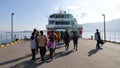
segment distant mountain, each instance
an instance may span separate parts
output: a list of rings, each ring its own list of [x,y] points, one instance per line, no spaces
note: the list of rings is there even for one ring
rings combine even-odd
[[[34,31],[14,31],[14,33],[32,33]],[[45,32],[47,32],[47,30],[42,30]],[[9,31],[7,32],[5,33],[12,33]],[[40,31],[39,29],[38,31]]]
[[[95,32],[95,31],[97,28],[101,31],[105,30],[104,29],[104,23],[102,22],[98,22],[94,23],[90,23],[82,24],[83,28],[84,31],[87,32]],[[116,19],[114,20],[113,20],[106,22],[106,31],[109,32],[120,32],[120,19]]]
[[[31,33],[33,31],[14,31],[14,33]],[[12,33],[9,31],[7,32],[5,33]]]

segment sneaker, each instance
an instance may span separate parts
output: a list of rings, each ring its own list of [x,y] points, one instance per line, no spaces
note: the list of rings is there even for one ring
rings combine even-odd
[[[75,50],[75,47],[74,48]]]
[[[77,52],[77,47],[76,50]]]
[[[32,64],[33,63],[36,61],[32,60]]]
[[[46,62],[46,60],[44,59],[41,60],[44,62]]]

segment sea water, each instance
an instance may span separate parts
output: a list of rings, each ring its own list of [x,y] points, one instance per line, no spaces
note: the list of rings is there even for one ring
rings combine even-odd
[[[111,41],[120,42],[120,32],[106,32],[106,40]],[[26,38],[30,38],[32,32],[15,32],[13,33],[14,39],[14,40],[19,39],[24,39],[26,36]],[[8,43],[11,42],[11,33],[0,33],[0,44]],[[92,35],[94,40],[94,36],[95,32],[83,32],[82,37],[85,38],[91,38]],[[104,39],[104,32],[100,32],[101,38]],[[46,32],[43,33],[46,35]]]
[[[106,40],[111,41],[120,42],[120,32],[106,32]],[[92,35],[94,40],[95,36],[94,38],[95,32],[83,32],[82,36],[84,37],[82,38],[91,38]],[[104,32],[100,32],[101,37],[104,41]]]
[[[26,38],[30,38],[31,34],[31,32],[14,32],[13,35],[13,40],[15,41],[17,39],[24,39],[26,36]],[[11,33],[0,33],[0,44],[8,43],[11,42]]]

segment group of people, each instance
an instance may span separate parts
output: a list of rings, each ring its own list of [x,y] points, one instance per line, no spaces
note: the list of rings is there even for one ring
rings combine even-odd
[[[73,36],[71,37],[70,38],[69,34],[67,30],[64,34],[64,39],[63,39],[65,44],[66,52],[69,48],[69,43],[71,39],[73,40],[74,48],[77,52],[77,46],[78,48],[77,43],[78,45],[78,40],[79,36],[78,36],[76,31],[73,32]]]
[[[40,33],[38,30],[34,29],[31,35],[30,42],[31,49],[32,55],[32,62],[35,62],[35,58],[37,53],[38,53],[39,50],[40,52],[39,51],[41,58],[43,62],[46,62],[45,56],[46,54],[46,48],[48,48],[50,52],[50,59],[53,60],[54,59],[54,55],[56,47],[56,42],[58,42],[58,45],[61,39],[61,36],[65,44],[65,46],[66,52],[69,48],[70,38],[68,31],[66,31],[64,32],[64,36],[63,38],[59,32],[57,33],[53,32],[55,31],[50,31],[48,35],[47,36],[43,34],[45,33],[41,30]],[[77,52],[77,49],[78,37],[76,32],[73,32],[73,36],[72,37],[74,45],[74,50],[75,48]]]
[[[40,36],[39,33],[35,28],[34,31],[33,31],[30,39],[30,43],[32,55],[32,62],[36,61],[35,60],[36,53],[38,53],[38,49],[40,49],[40,53],[42,61],[45,61],[46,48],[47,44],[47,38],[43,33],[43,31],[40,31]]]
[[[47,36],[43,34],[45,33],[41,30],[40,32],[35,29],[34,29],[31,35],[30,42],[31,49],[32,55],[32,62],[35,62],[35,57],[38,52],[39,52],[42,60],[44,63],[46,61],[45,57],[46,53],[46,48],[48,48],[50,52],[50,59],[53,60],[54,59],[54,55],[56,47],[56,42],[58,42],[58,45],[61,39],[61,36],[63,41],[64,41],[65,45],[65,50],[67,51],[69,49],[69,45],[71,38],[73,40],[74,49],[77,51],[78,47],[77,43],[78,45],[78,40],[79,36],[78,36],[76,31],[74,31],[72,37],[70,37],[70,36],[67,30],[66,30],[63,35],[62,37],[60,32],[56,33],[54,31],[50,31]],[[101,49],[99,44],[101,44],[101,40],[100,33],[98,29],[96,29],[95,38],[96,42],[97,40],[96,48]]]

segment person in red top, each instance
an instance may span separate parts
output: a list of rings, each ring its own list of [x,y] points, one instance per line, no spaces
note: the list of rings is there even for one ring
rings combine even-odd
[[[82,38],[83,28],[81,26],[80,31],[80,38]]]

